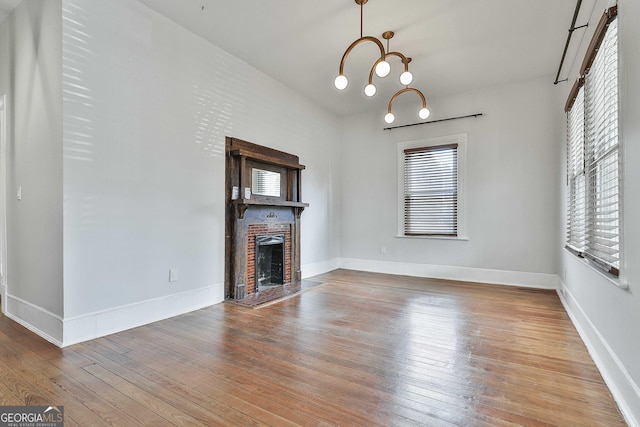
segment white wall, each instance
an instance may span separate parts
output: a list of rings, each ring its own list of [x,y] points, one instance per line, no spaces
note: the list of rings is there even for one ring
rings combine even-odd
[[[61,81],[61,2],[56,0],[47,1],[25,0],[1,23],[0,74],[0,93],[7,93],[8,144],[7,149],[7,217],[8,259],[6,315],[26,325],[54,342],[59,342],[62,337],[63,298],[62,293],[62,108]],[[22,201],[17,200],[18,187],[22,187]]]
[[[383,111],[344,118],[342,173],[350,178],[343,181],[341,253],[348,267],[401,273],[548,287],[555,287],[558,251],[555,244],[558,227],[558,185],[560,160],[557,156],[555,116],[548,106],[553,105],[554,89],[547,78],[479,90],[443,99],[428,99],[432,113],[431,120],[483,112],[482,117],[384,131]],[[467,170],[467,215],[468,241],[396,237],[398,215],[397,142],[450,135],[468,133]],[[408,123],[417,122],[418,103],[406,105],[407,111],[396,103],[393,108],[397,119]],[[386,253],[381,253],[381,246],[385,247]]]
[[[137,2],[128,0],[102,1],[63,0],[64,174],[64,275],[65,345],[221,301],[224,277],[224,136],[231,136],[296,154],[307,168],[303,173],[303,200],[311,204],[302,215],[302,264],[317,269],[338,256],[337,165],[338,119],[243,62]],[[170,284],[168,280],[169,268],[179,269],[179,281]]]
[[[640,426],[640,262],[640,175],[640,121],[640,88],[637,83],[640,72],[640,3],[632,0],[620,0],[619,6],[620,88],[620,122],[621,140],[624,152],[623,177],[623,249],[621,274],[629,289],[621,289],[594,269],[565,250],[561,250],[561,275],[565,292],[563,302],[587,344],[606,381],[631,425]],[[582,54],[570,74],[570,81],[560,87],[554,114],[564,118],[563,107],[574,79],[578,77]],[[582,51],[590,39],[598,19],[608,2],[603,0],[598,2]],[[558,133],[558,157],[565,157],[565,131],[562,125]],[[562,207],[566,206],[565,165],[560,168],[563,177],[561,188],[563,196]],[[557,246],[561,248],[565,242],[561,235]],[[564,226],[566,215],[562,215],[560,226]]]

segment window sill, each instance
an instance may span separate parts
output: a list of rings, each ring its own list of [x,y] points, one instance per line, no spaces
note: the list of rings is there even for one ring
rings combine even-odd
[[[566,248],[564,248],[565,251],[575,258],[580,262],[598,274],[603,278],[615,286],[623,290],[628,290],[629,288],[628,283],[619,277],[614,276],[605,272],[595,264],[587,258],[583,258],[578,256]]]
[[[399,235],[394,236],[397,238],[414,239],[425,239],[446,240],[462,241],[466,241],[470,240],[466,237],[460,236],[455,237],[449,236],[413,236]]]

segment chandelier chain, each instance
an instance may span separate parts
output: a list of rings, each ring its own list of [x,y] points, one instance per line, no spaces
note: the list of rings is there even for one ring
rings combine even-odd
[[[363,36],[363,8],[364,2],[361,2],[360,5],[360,38],[364,37]]]

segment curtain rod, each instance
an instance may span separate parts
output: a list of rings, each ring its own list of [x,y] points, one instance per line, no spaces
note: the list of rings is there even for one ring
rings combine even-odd
[[[384,128],[383,130],[391,130],[399,128],[414,126],[421,125],[430,124],[447,121],[475,117],[483,116],[483,113],[475,113],[477,114],[473,114],[442,119],[430,121],[428,122],[422,122],[391,127]]]
[[[564,49],[560,63],[554,83],[555,84],[565,81],[569,79],[559,80],[561,72],[566,56],[571,39],[572,35],[575,30],[580,28],[584,28],[588,26],[588,24],[583,25],[576,27],[575,25],[580,11],[582,0],[578,0],[575,9],[570,28],[569,28],[567,37]]]

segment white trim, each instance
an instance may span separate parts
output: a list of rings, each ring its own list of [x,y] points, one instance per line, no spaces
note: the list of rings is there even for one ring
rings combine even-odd
[[[141,302],[64,319],[59,316],[44,309],[12,295],[8,295],[5,315],[58,347],[62,347],[93,339],[190,312],[216,304],[224,300],[224,284],[217,284],[209,287],[161,297]]]
[[[423,147],[429,147],[452,144],[454,143],[458,144],[457,155],[458,199],[457,235],[456,239],[463,240],[468,240],[466,213],[467,208],[466,203],[466,194],[467,146],[467,133],[458,134],[426,139],[403,141],[397,143],[398,196],[397,203],[398,215],[397,220],[398,228],[397,237],[413,237],[411,236],[404,236],[404,149]],[[438,238],[440,237],[423,236],[419,236],[422,238]]]
[[[408,263],[389,261],[356,259],[344,258],[341,264],[341,268],[352,270],[401,275],[430,278],[495,284],[543,289],[550,289],[557,290],[560,282],[559,277],[555,274],[523,272],[489,269],[454,266]]]
[[[63,321],[61,317],[43,308],[10,294],[6,294],[5,316],[15,321],[41,337],[59,347],[62,347]]]
[[[634,144],[636,141],[627,141],[625,129],[625,122],[622,111],[626,108],[622,105],[622,101],[625,97],[627,83],[626,72],[626,66],[622,52],[624,52],[625,37],[621,37],[625,20],[618,17],[625,15],[624,6],[624,1],[619,4],[616,0],[610,0],[607,9],[613,6],[614,1],[615,1],[618,7],[623,7],[622,11],[619,10],[616,19],[618,27],[618,35],[617,39],[618,47],[618,74],[617,78],[618,90],[618,121],[617,121],[619,160],[618,168],[619,178],[619,208],[618,212],[619,216],[619,254],[620,260],[618,281],[613,281],[615,285],[624,289],[628,289],[628,263],[626,255],[627,251],[627,245],[625,219],[625,213],[628,208],[626,204],[625,190],[626,172],[632,167],[636,167],[627,162],[626,148],[628,144]]]
[[[630,285],[620,277],[616,277],[609,274],[588,259],[579,257],[565,247],[564,246],[564,251],[566,251],[568,255],[574,257],[579,262],[583,264],[607,281],[612,284],[619,288],[624,290],[628,290]]]
[[[397,238],[410,239],[425,239],[446,240],[457,240],[466,241],[470,240],[468,238],[464,238],[453,236],[413,236],[399,235],[394,236]]]
[[[6,285],[3,284],[5,283],[0,283],[0,298],[2,299],[0,309],[1,314],[6,312],[5,308],[6,298]]]
[[[6,156],[7,154],[7,116],[6,112],[7,108],[6,93],[0,96],[0,297],[2,301],[0,309],[3,313],[6,313],[7,289],[7,237],[6,220],[7,206],[6,202],[7,174],[6,170],[7,166]]]
[[[340,268],[341,262],[341,258],[335,258],[315,263],[307,264],[302,266],[302,278],[304,279],[329,272]]]
[[[622,362],[603,336],[589,318],[578,302],[565,285],[561,282],[561,289],[558,293],[561,301],[572,322],[586,346],[625,419],[630,427],[640,427],[640,387],[633,380]]]
[[[197,310],[222,302],[224,298],[224,285],[220,283],[208,287],[165,296],[123,306],[67,318],[64,319],[64,337],[62,347],[123,331]]]

